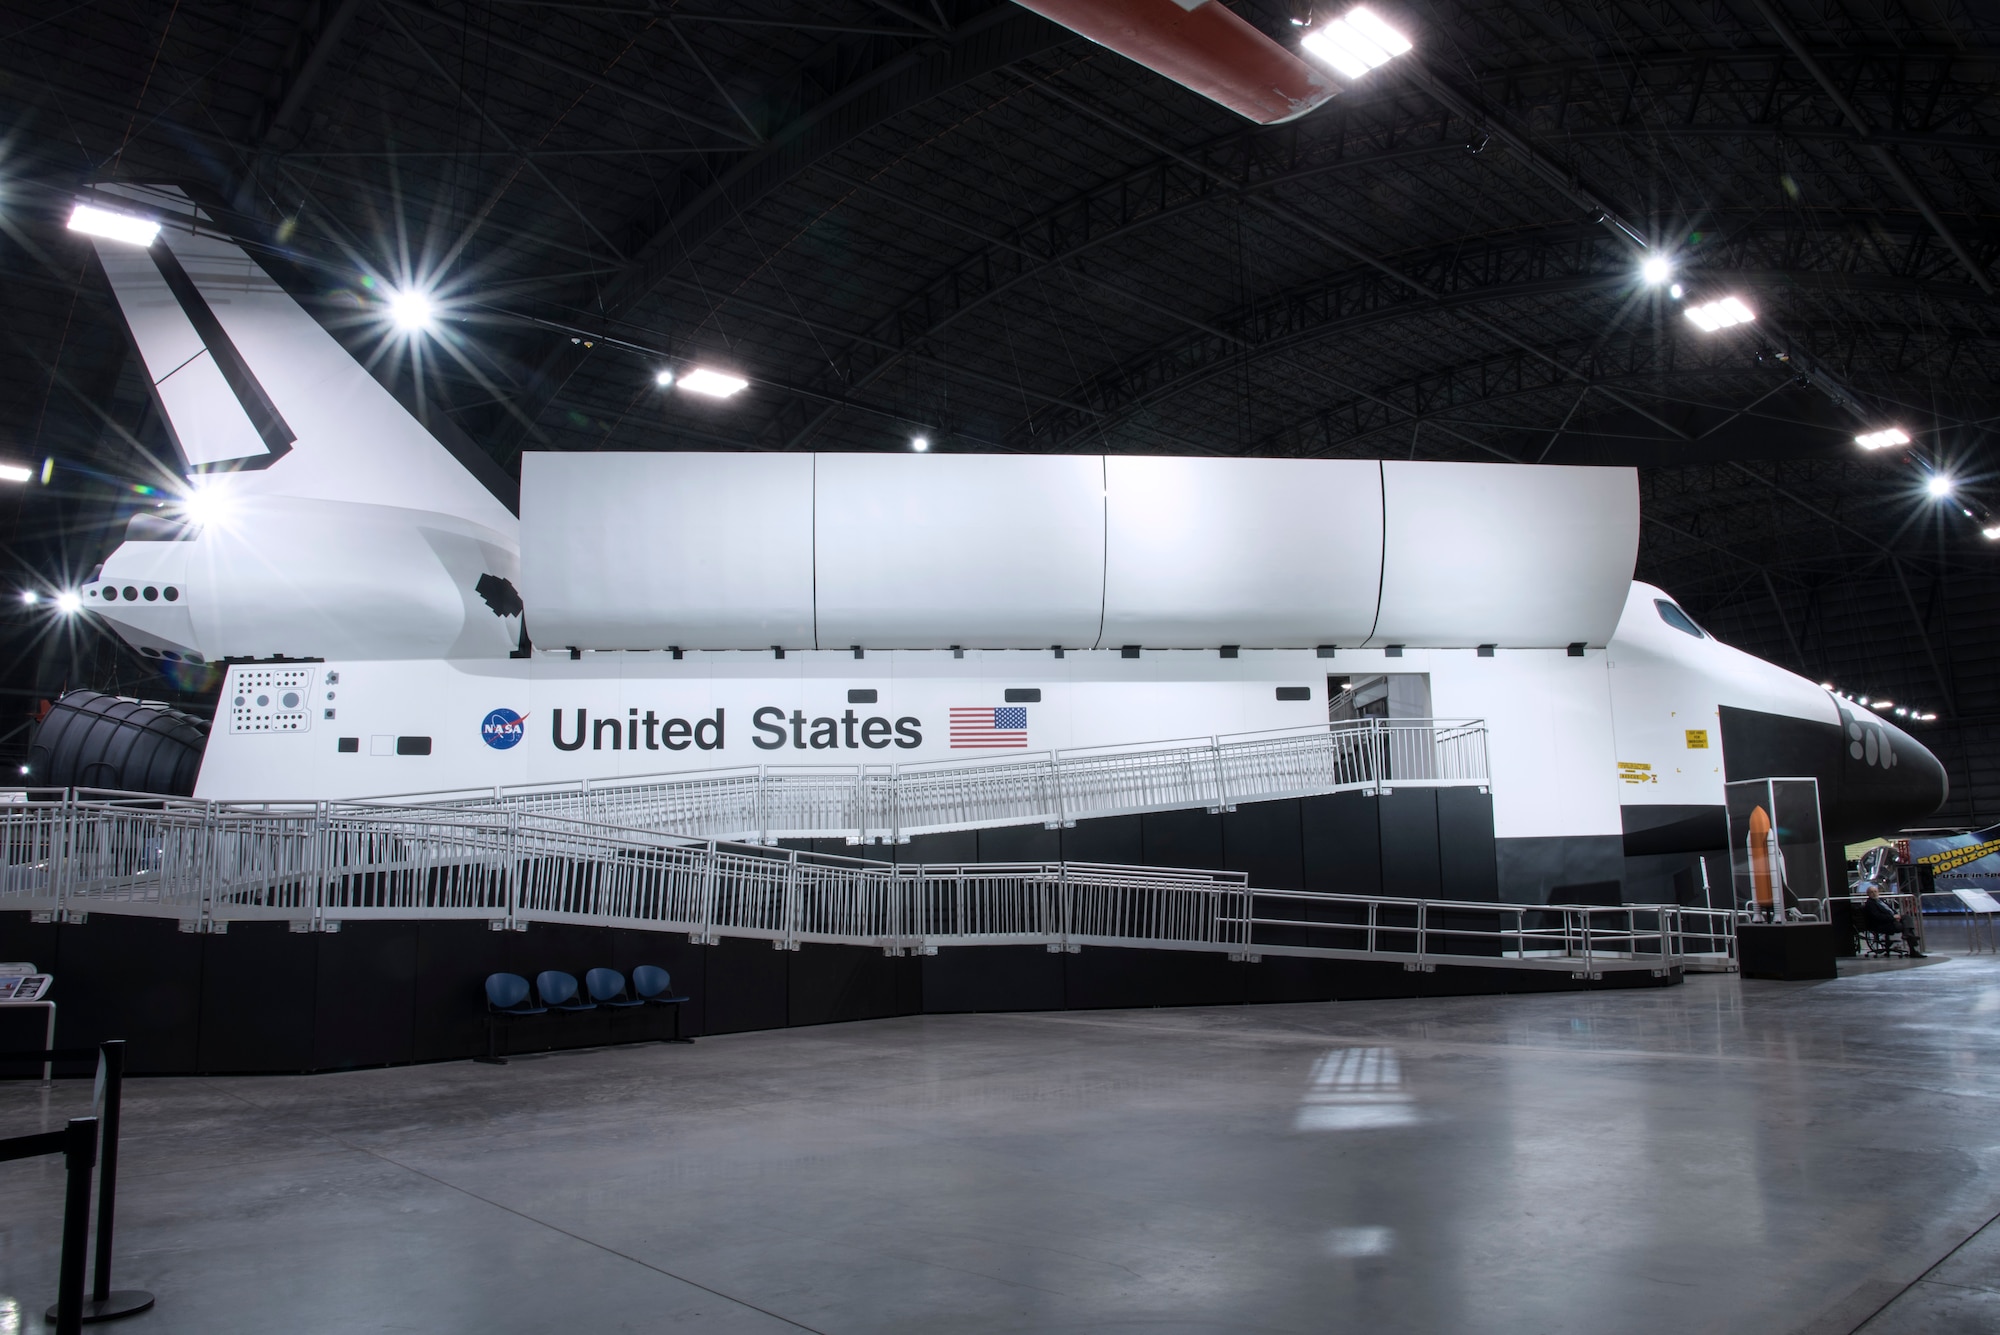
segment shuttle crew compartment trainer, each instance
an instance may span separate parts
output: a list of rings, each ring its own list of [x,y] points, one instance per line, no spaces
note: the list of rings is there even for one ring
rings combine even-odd
[[[1633,583],[1640,504],[1633,470],[1434,462],[1024,455],[659,453],[524,455],[518,519],[489,460],[426,431],[246,253],[177,190],[121,185],[104,191],[163,223],[150,247],[95,243],[196,487],[171,518],[141,517],[81,591],[83,605],[149,657],[231,662],[196,794],[244,800],[319,799],[609,779],[695,766],[924,766],[1321,727],[1338,712],[1482,721],[1502,894],[1529,899],[1622,876],[1625,859],[1721,848],[1722,783],[1769,775],[1819,778],[1829,838],[1881,833],[1933,810],[1945,796],[1942,768],[1916,740],[1790,673],[1712,640],[1663,591]]]

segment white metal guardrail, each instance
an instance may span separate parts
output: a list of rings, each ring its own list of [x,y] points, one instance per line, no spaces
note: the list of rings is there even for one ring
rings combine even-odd
[[[1245,802],[1348,791],[1380,792],[1398,786],[1487,786],[1490,782],[1483,720],[1387,720],[1368,718],[1312,727],[989,758],[894,765],[754,766],[548,784],[393,795],[370,799],[381,804],[470,807],[558,816],[665,834],[765,843],[784,838],[841,837],[850,843],[901,842],[916,834],[1020,824],[1069,825],[1078,819],[1193,807],[1224,811]]]
[[[334,930],[350,919],[470,918],[504,929],[539,921],[683,931],[700,943],[735,936],[769,940],[781,950],[815,942],[870,946],[901,954],[961,945],[1038,944],[1057,951],[1092,945],[1223,952],[1244,960],[1275,954],[1402,961],[1411,970],[1449,964],[1567,970],[1573,974],[1676,967],[1686,933],[1675,908],[1538,907],[1408,900],[1253,888],[1242,873],[1065,862],[913,866],[653,833],[518,810],[325,804],[253,808],[145,796],[68,792],[47,800],[0,804],[0,907],[77,921],[97,912],[172,917],[189,931],[223,931],[231,921],[282,920],[301,931]]]

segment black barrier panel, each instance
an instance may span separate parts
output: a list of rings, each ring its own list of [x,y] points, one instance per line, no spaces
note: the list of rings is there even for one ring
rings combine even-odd
[[[1144,856],[1141,821],[1138,815],[1127,815],[1079,820],[1075,826],[1060,831],[1061,857],[1066,861],[1099,863],[1115,865],[1143,865]]]
[[[315,1022],[315,996],[318,955],[316,934],[291,932],[286,922],[230,922],[227,933],[206,935],[203,945],[200,1039],[197,1070],[218,1074],[298,1071],[313,1068]]]
[[[1174,952],[1139,949],[1088,947],[1076,954],[1058,956],[1064,963],[1064,998],[1067,1009],[1093,1009],[1240,1004],[1245,998],[1247,966],[1220,953]]]
[[[1146,866],[1206,869],[1219,869],[1223,867],[1222,823],[1220,815],[1197,809],[1182,809],[1141,815],[1143,862]]]
[[[1291,799],[1247,804],[1221,817],[1223,856],[1222,869],[1247,873],[1251,886],[1272,889],[1305,889],[1300,801]]]
[[[1381,832],[1377,798],[1358,791],[1300,798],[1302,834],[1302,876],[1304,888],[1320,892],[1373,896],[1381,893],[1382,875]]]
[[[936,1014],[964,1012],[1061,1010],[1065,1006],[1064,957],[1039,945],[945,948],[935,956],[922,957],[922,996],[926,1013]]]
[[[1045,828],[1038,824],[983,829],[977,832],[977,853],[980,862],[1021,862],[1036,863],[1062,861],[1062,832]]]
[[[54,949],[41,956],[27,956],[56,977],[51,996],[59,1005],[59,1043],[91,1046],[111,1038],[127,1038],[131,1074],[188,1073],[199,1068],[205,936],[180,932],[176,920],[95,913],[83,924],[63,924]]]
[[[416,1061],[443,1060],[467,1056],[485,1049],[483,985],[487,975],[497,972],[518,972],[514,950],[518,933],[491,931],[484,919],[416,922],[415,971],[411,992],[413,1009],[412,1050]]]
[[[909,843],[894,846],[893,860],[900,865],[928,864],[953,865],[979,861],[978,831],[962,830],[912,836]]]
[[[1438,810],[1435,789],[1403,787],[1383,794],[1377,801],[1381,833],[1383,895],[1430,899],[1444,897],[1439,846]]]
[[[879,948],[820,944],[802,946],[799,951],[787,953],[787,1024],[794,1026],[879,1018],[916,1013],[921,1010],[921,970],[916,957],[889,957]]]
[[[1499,894],[1492,800],[1492,795],[1469,787],[1435,789],[1437,808],[1437,843],[1440,859],[1440,874],[1444,898],[1463,901],[1498,902]]]
[[[705,1033],[719,1034],[786,1027],[789,1016],[789,952],[777,951],[768,940],[724,938],[710,950],[706,973]]]
[[[346,921],[338,933],[323,934],[317,944],[314,1052],[312,1065],[318,1070],[410,1063],[416,1057],[414,1024],[418,938],[416,922]]]

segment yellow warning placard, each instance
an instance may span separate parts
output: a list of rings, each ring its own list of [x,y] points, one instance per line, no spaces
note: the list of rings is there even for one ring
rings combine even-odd
[[[1707,729],[1690,729],[1685,732],[1687,750],[1709,749],[1709,735]]]
[[[1624,782],[1630,784],[1640,784],[1657,783],[1657,776],[1651,773],[1652,767],[1647,763],[1618,761],[1619,778]]]

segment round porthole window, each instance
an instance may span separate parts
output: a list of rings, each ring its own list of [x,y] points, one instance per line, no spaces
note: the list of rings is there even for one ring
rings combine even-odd
[[[256,698],[256,705],[261,708],[268,707],[270,700],[269,696],[260,694]]]
[[[117,597],[117,591],[115,587],[105,587],[102,592],[104,599],[110,601],[115,601]]]
[[[158,589],[154,586],[146,586],[143,590],[143,597],[148,601],[156,601],[158,597]]]
[[[139,595],[136,586],[125,586],[123,589],[123,596],[126,600],[130,600],[134,601],[138,600]]]
[[[282,698],[282,704],[287,709],[293,709],[297,708],[300,702],[300,697],[298,693],[294,692],[286,692]]]
[[[165,600],[170,602],[177,601],[179,596],[179,592],[177,588],[173,586],[169,586],[164,589],[163,594]]]

